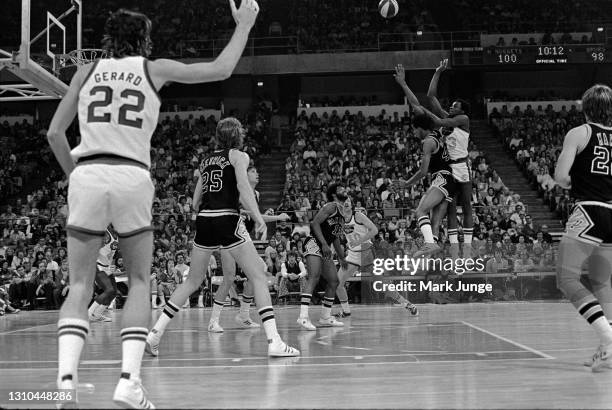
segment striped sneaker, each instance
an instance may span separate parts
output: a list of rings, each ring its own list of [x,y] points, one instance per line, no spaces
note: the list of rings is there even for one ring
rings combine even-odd
[[[128,379],[124,378],[120,378],[119,382],[116,387],[113,398],[113,402],[122,408],[141,409],[155,409],[154,405],[147,399],[145,390],[140,379],[136,378],[132,378]]]
[[[269,343],[268,348],[268,356],[273,357],[289,357],[300,356],[300,351],[288,345],[279,338]]]
[[[405,308],[410,311],[410,313],[414,316],[418,316],[419,313],[417,308],[416,305],[412,304],[413,303],[410,303],[406,304]]]
[[[235,322],[244,328],[260,328],[260,325],[252,320],[249,316],[245,316],[240,313],[239,314],[235,316]]]
[[[612,343],[606,345],[600,345],[595,353],[592,358],[590,367],[591,367],[592,372],[598,372],[604,368],[612,368]]]
[[[209,323],[208,328],[208,332],[215,333],[220,333],[224,332],[224,329],[219,325],[218,321],[214,320],[211,320]]]

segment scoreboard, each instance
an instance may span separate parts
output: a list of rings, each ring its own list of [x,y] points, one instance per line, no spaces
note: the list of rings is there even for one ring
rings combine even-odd
[[[612,51],[603,44],[570,44],[566,45],[533,45],[511,46],[469,47],[453,47],[452,52],[452,66],[501,66],[524,65],[555,65],[578,64],[600,64],[612,62]]]

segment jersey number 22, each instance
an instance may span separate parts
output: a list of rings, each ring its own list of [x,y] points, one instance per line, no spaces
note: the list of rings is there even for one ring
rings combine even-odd
[[[125,100],[131,97],[136,98],[136,104],[130,104],[127,102],[119,107],[118,124],[141,129],[142,127],[143,118],[139,118],[131,119],[127,118],[128,112],[141,113],[144,107],[145,97],[141,91],[133,89],[125,89],[120,93],[121,98]],[[100,115],[96,115],[95,109],[109,106],[112,102],[113,98],[113,89],[108,86],[97,86],[92,88],[89,94],[93,96],[97,94],[103,94],[103,99],[98,101],[94,101],[89,104],[88,109],[87,122],[92,123],[96,122],[107,123],[111,123],[111,113],[107,112]]]

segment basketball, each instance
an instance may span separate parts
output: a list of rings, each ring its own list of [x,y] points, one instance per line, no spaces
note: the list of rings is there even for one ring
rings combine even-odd
[[[397,0],[381,0],[378,6],[378,10],[382,17],[387,18],[392,18],[397,15],[399,8]]]

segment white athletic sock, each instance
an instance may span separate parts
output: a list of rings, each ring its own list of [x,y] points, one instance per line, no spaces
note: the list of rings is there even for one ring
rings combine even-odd
[[[448,234],[449,242],[452,244],[457,244],[459,243],[458,238],[458,233],[457,229],[450,229],[448,230]]]
[[[602,343],[606,345],[612,343],[612,327],[604,315],[602,308],[597,300],[593,299],[584,303],[577,308],[579,312],[596,331]]]
[[[95,300],[89,308],[88,311],[89,316],[97,316],[98,309],[100,306],[100,304],[96,301]]]
[[[122,377],[127,378],[140,378],[141,363],[145,348],[146,340],[148,332],[147,328],[139,327],[129,327],[121,330],[122,344]],[[127,373],[128,377],[124,377]]]
[[[240,314],[245,317],[249,316],[250,307],[252,302],[253,302],[254,298],[253,296],[248,296],[244,294],[243,295],[240,301]]]
[[[428,216],[423,216],[418,219],[418,224],[422,233],[423,234],[425,243],[434,243],[434,239],[431,226],[430,220]]]
[[[311,301],[312,295],[303,293],[304,294],[301,294],[300,317],[308,317],[308,313],[309,307]]]
[[[152,295],[151,298],[151,305],[154,307],[158,306],[157,305],[157,295]]]
[[[221,312],[224,306],[223,302],[220,302],[215,299],[213,301],[213,307],[210,319],[210,323],[214,321],[218,322],[220,317]]]
[[[274,313],[272,306],[267,306],[262,308],[258,311],[269,343],[273,342],[280,339],[277,329],[276,324]]]
[[[463,229],[464,237],[464,243],[470,245],[471,245],[472,241],[473,232],[473,228],[465,228]]]
[[[153,328],[157,331],[159,336],[161,336],[165,330],[165,329],[170,322],[179,311],[180,310],[175,304],[170,301],[168,301],[161,314],[158,320],[155,324]]]
[[[333,305],[334,299],[332,298],[324,297],[322,304],[321,317],[321,319],[329,319],[331,315],[331,310]]]
[[[84,320],[78,319],[65,318],[58,321],[58,381],[69,380],[73,380],[76,385],[78,379],[77,374],[80,357],[82,351],[89,331],[89,322]]]

